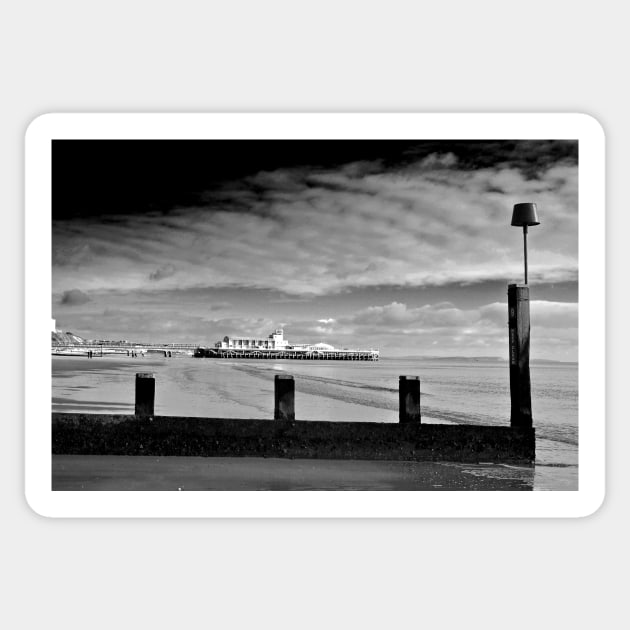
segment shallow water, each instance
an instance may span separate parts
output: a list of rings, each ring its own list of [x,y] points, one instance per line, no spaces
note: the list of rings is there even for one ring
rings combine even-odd
[[[489,491],[504,490],[526,491],[532,489],[534,474],[532,467],[425,462],[306,459],[279,459],[269,458],[111,456],[79,455],[54,455],[52,459],[52,490],[98,490],[113,491],[142,490],[200,491],[233,490],[321,490],[440,491],[477,490]]]
[[[393,359],[384,358],[377,362],[303,361],[259,361],[200,359],[182,356],[166,358],[160,355],[148,355],[143,358],[108,355],[99,358],[52,357],[53,412],[134,413],[135,372],[152,370],[156,377],[155,415],[208,416],[238,418],[270,418],[273,414],[273,376],[278,373],[293,374],[296,380],[296,418],[300,420],[326,420],[398,422],[398,375],[420,376],[422,421],[508,425],[510,412],[508,363],[488,360],[403,358]],[[533,489],[578,489],[578,370],[575,364],[535,364],[531,366],[533,416],[537,434],[537,455]]]

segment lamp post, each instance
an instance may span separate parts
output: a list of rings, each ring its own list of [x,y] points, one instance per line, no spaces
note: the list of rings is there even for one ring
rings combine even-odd
[[[511,407],[511,426],[516,429],[531,430],[533,425],[531,403],[531,386],[529,365],[530,343],[530,318],[528,276],[527,241],[528,226],[539,225],[536,203],[520,203],[514,205],[511,226],[523,227],[524,249],[524,285],[512,284],[508,285],[508,306],[510,381]]]
[[[528,226],[532,226],[539,225],[540,221],[538,219],[536,203],[520,203],[514,205],[511,226],[522,226],[523,230],[524,246],[524,284],[528,285],[528,267],[527,242]]]

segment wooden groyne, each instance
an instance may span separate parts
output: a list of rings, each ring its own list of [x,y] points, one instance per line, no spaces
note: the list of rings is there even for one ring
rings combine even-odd
[[[150,419],[131,416],[52,413],[52,454],[238,457],[264,457],[306,459],[334,459],[428,461],[531,463],[534,458],[534,431],[492,426],[425,424],[266,420],[156,416]]]
[[[135,415],[76,414],[52,413],[52,454],[255,457],[432,461],[532,463],[535,457],[535,430],[529,427],[429,424],[422,423],[420,405],[420,380],[416,377],[401,376],[399,380],[399,423],[318,421],[296,420],[295,389],[293,376],[277,375],[275,382],[273,420],[154,416],[155,379],[153,373],[137,373],[136,379]]]

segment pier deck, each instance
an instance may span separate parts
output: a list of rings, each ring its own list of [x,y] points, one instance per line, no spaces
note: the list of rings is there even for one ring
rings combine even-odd
[[[336,360],[359,361],[379,361],[379,350],[345,350],[315,351],[288,349],[284,350],[268,349],[207,348],[201,347],[194,350],[194,356],[200,358],[263,359],[269,359],[278,360],[282,359],[305,360]]]

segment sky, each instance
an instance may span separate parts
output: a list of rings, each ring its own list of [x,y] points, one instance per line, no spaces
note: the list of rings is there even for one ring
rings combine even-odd
[[[564,141],[420,141],[259,140],[205,141],[54,140],[52,147],[52,312],[58,328],[91,339],[196,343],[210,346],[227,335],[265,337],[280,326],[291,343],[327,342],[337,347],[380,350],[382,356],[507,356],[507,284],[523,281],[523,230],[509,226],[514,203],[536,202],[541,225],[529,228],[529,276],[532,326],[531,359],[577,361],[578,320],[578,142]]]

